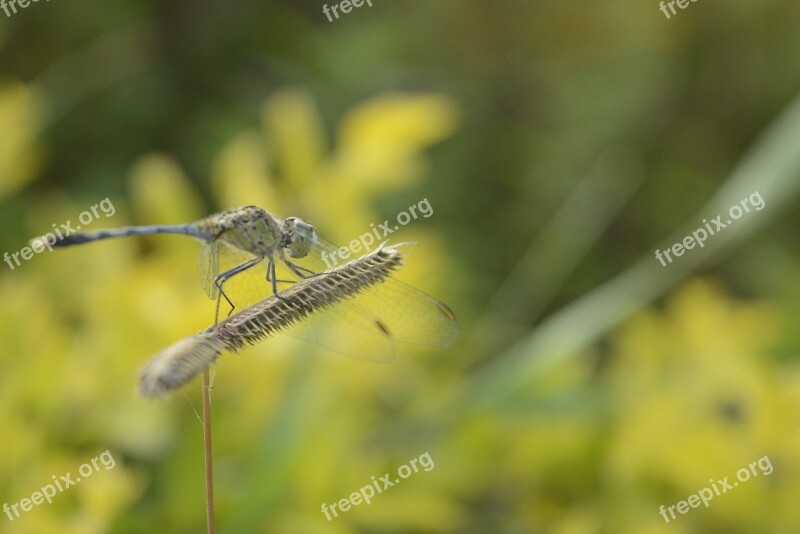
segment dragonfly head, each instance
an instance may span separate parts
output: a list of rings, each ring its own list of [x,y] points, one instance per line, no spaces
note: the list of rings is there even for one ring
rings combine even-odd
[[[314,227],[299,218],[294,217],[290,217],[285,220],[283,229],[284,239],[283,246],[287,249],[289,257],[296,258],[303,258],[309,253],[316,239]]]

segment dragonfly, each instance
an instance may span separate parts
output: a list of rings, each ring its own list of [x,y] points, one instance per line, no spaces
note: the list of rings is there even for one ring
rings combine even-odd
[[[272,295],[282,299],[281,291],[298,280],[315,276],[327,269],[323,257],[334,255],[340,248],[320,237],[312,225],[297,217],[281,218],[257,206],[246,206],[210,215],[194,222],[175,225],[134,226],[65,235],[51,246],[64,247],[112,238],[158,234],[181,234],[200,240],[202,245],[198,258],[198,269],[201,286],[210,299],[216,299],[215,325],[219,318],[220,304],[223,299],[230,307],[228,315],[237,309],[252,305]],[[394,358],[397,342],[439,348],[450,346],[458,335],[458,326],[454,313],[445,303],[392,277],[361,294],[315,314],[288,329],[289,334],[352,357],[374,361],[388,361]],[[266,264],[266,272],[254,267]]]

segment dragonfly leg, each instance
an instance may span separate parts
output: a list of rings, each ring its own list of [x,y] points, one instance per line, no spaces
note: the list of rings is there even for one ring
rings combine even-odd
[[[263,261],[264,257],[255,257],[222,273],[221,273],[214,278],[214,283],[220,294],[227,302],[231,308],[228,313],[229,317],[235,308],[235,306],[224,291],[223,288],[224,283],[232,277],[254,266]],[[218,322],[220,299],[218,296],[215,317],[215,324]]]
[[[296,275],[302,279],[306,279],[319,274],[319,273],[293,263],[286,258],[283,249],[279,249],[279,253],[281,261]],[[303,274],[302,270],[303,271],[309,274]]]
[[[284,301],[289,302],[303,306],[309,312],[314,311],[306,304],[298,301],[294,299],[284,297],[280,295],[277,286],[277,282],[276,267],[275,262],[273,257],[269,257],[269,262],[267,276],[267,280],[271,281],[273,293],[276,298]]]
[[[276,282],[278,283],[282,283],[293,284],[297,282],[297,280],[289,280],[277,279]],[[272,282],[272,277],[269,266],[267,270],[267,274],[266,278],[268,282]]]

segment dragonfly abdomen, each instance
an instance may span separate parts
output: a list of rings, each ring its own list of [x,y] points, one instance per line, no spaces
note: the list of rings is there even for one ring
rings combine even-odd
[[[50,245],[58,247],[70,246],[100,240],[111,238],[141,235],[164,234],[162,233],[188,235],[205,240],[211,239],[215,236],[205,234],[199,229],[195,228],[191,225],[176,225],[168,226],[155,225],[151,226],[142,226],[126,227],[115,229],[103,230],[95,232],[77,233],[60,237]],[[53,236],[50,233],[47,237]]]

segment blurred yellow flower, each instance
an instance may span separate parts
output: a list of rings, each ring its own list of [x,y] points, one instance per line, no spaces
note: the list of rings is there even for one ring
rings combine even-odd
[[[654,514],[658,505],[672,505],[727,475],[734,481],[737,470],[766,455],[778,468],[795,470],[798,459],[781,445],[792,435],[798,399],[789,402],[767,354],[780,326],[778,314],[767,305],[733,303],[718,286],[702,281],[689,282],[668,301],[665,312],[645,311],[629,322],[619,335],[618,353],[609,372],[610,384],[617,398],[619,412],[612,427],[604,476],[617,493],[642,492],[651,497]],[[761,476],[714,500],[708,509],[693,510],[675,521],[699,525],[733,521],[756,528],[771,523],[770,503],[777,496],[779,473],[773,478]],[[797,492],[784,485],[783,491]]]
[[[28,86],[19,82],[0,84],[0,122],[3,126],[3,132],[0,136],[0,201],[33,180],[41,165],[41,150],[38,144],[38,138],[42,126],[44,103],[38,94]]]

